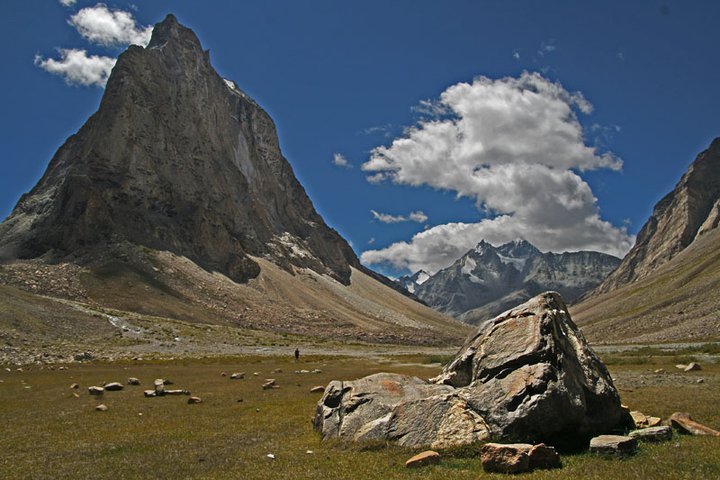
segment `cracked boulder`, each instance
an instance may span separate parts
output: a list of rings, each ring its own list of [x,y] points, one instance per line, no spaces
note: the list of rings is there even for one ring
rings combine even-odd
[[[348,382],[334,381],[329,384],[317,407],[313,425],[326,438],[341,438],[353,440],[390,440],[404,446],[440,448],[463,445],[484,440],[494,440],[553,443],[580,440],[611,431],[623,418],[619,396],[605,367],[590,348],[572,320],[560,295],[554,292],[546,292],[484,324],[468,340],[451,363],[446,366],[440,375],[428,382],[415,377],[383,373]]]

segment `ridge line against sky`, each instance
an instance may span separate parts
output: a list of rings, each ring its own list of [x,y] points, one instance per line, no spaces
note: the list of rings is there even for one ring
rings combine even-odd
[[[606,8],[594,4],[584,11],[563,0],[545,11],[528,1],[504,7],[490,2],[398,2],[388,7],[380,2],[342,6],[321,0],[307,2],[304,10],[288,1],[274,0],[261,7],[247,2],[217,2],[203,9],[189,1],[104,3],[62,0],[45,14],[50,25],[52,18],[65,33],[35,39],[35,55],[27,59],[37,72],[46,71],[61,78],[90,111],[119,53],[130,43],[147,45],[152,26],[168,13],[175,13],[180,21],[196,31],[219,73],[232,79],[269,111],[278,126],[282,147],[321,214],[350,241],[365,263],[391,276],[423,269],[433,272],[449,264],[483,239],[497,244],[521,237],[545,251],[594,250],[621,256],[629,249],[652,204],[671,188],[717,125],[707,125],[700,134],[664,150],[648,148],[648,156],[663,156],[654,166],[627,135],[657,138],[658,122],[638,133],[638,120],[654,121],[651,111],[642,116],[617,106],[635,93],[646,103],[645,92],[629,90],[642,83],[652,101],[660,75],[649,83],[639,76],[649,70],[636,45],[647,46],[646,37],[658,43],[658,51],[646,51],[647,58],[669,60],[663,67],[680,81],[704,72],[708,82],[718,78],[717,66],[679,69],[684,56],[703,56],[697,45],[719,35],[699,29],[707,37],[692,43],[680,24],[709,17],[719,9],[708,2],[694,2],[695,10],[677,2],[647,2],[646,8],[609,1]],[[662,98],[677,117],[681,102],[694,115],[704,119],[717,103],[717,94],[701,106],[690,88],[677,98]],[[382,27],[392,21],[399,32],[424,32],[410,42],[390,41]],[[474,49],[463,49],[470,39],[504,35],[503,28],[512,30],[503,41],[473,43]],[[653,186],[627,191],[627,186],[663,173]],[[366,64],[396,75],[368,78]],[[406,74],[393,65],[418,58]],[[274,26],[271,35],[260,31],[269,20]],[[637,36],[627,26],[632,22],[643,27]],[[50,86],[51,75],[36,81]],[[422,20],[436,20],[417,31]],[[494,61],[475,62],[473,54]],[[609,46],[597,44],[596,38],[604,37]],[[616,88],[612,82],[625,82],[625,89]],[[18,15],[30,14],[15,4]],[[231,27],[240,20],[244,29]],[[258,25],[244,22],[256,17]],[[277,75],[284,69],[293,75]],[[627,68],[634,76],[622,76]]]

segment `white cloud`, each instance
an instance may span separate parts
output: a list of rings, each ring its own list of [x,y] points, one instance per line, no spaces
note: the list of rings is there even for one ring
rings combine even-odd
[[[66,7],[70,7],[75,5],[76,1],[77,0],[59,0],[59,3],[62,5]]]
[[[335,153],[333,157],[333,163],[334,165],[346,168],[352,168],[352,166],[348,161],[343,155],[339,153]]]
[[[571,92],[537,74],[524,72],[519,78],[491,79],[479,76],[472,82],[453,85],[444,92],[437,103],[439,109],[452,112],[452,117],[423,119],[388,146],[376,147],[362,169],[372,175],[367,179],[374,183],[389,180],[397,184],[432,187],[456,192],[459,197],[471,197],[488,218],[474,224],[454,223],[434,227],[417,234],[408,242],[399,242],[384,249],[364,252],[361,259],[367,264],[389,263],[398,268],[436,270],[446,266],[483,239],[497,244],[520,237],[528,240],[543,250],[556,251],[591,249],[622,256],[630,247],[633,240],[624,228],[616,227],[600,218],[597,202],[589,186],[579,175],[582,171],[604,168],[619,170],[623,162],[611,152],[599,152],[597,148],[585,145],[583,130],[576,116],[576,110],[588,114],[593,106],[578,92]]]
[[[410,221],[419,223],[423,223],[428,220],[427,216],[424,212],[420,211],[415,211],[411,212],[408,216],[398,215],[394,215],[383,213],[378,212],[374,210],[370,210],[374,218],[383,223],[388,223],[388,224],[405,222]]]
[[[521,56],[519,52],[520,51],[514,50],[512,54],[512,57],[516,60],[518,60],[522,57]]]
[[[68,84],[89,86],[93,85],[103,87],[106,83],[111,71],[115,64],[117,59],[109,57],[93,55],[88,56],[87,51],[78,49],[60,49],[60,60],[50,58],[46,59],[37,54],[35,58],[34,64],[50,73],[63,77]]]
[[[138,25],[131,12],[119,10],[111,10],[105,5],[101,3],[91,7],[83,8],[71,17],[68,23],[74,27],[85,39],[94,44],[109,46],[136,44],[145,46],[149,43],[153,27],[149,26],[145,27]]]

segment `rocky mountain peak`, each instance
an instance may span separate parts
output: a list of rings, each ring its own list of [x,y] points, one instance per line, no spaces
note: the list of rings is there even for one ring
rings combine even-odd
[[[207,270],[220,272],[239,282],[258,276],[260,268],[252,257],[263,257],[285,269],[308,268],[348,284],[352,267],[363,268],[347,242],[320,217],[282,154],[273,120],[259,105],[214,70],[196,35],[170,14],[154,28],[149,47],[131,46],[120,56],[110,76],[99,109],[76,134],[70,137],[54,156],[42,178],[29,194],[23,196],[8,219],[0,227],[0,259],[27,258],[95,258],[111,245],[128,244],[183,255]]]
[[[639,232],[635,244],[617,269],[598,288],[596,293],[609,291],[648,275],[673,258],[695,241],[697,237],[717,227],[720,222],[720,138],[715,138],[707,150],[700,153],[677,184],[674,190],[661,199],[655,206],[651,216]]]

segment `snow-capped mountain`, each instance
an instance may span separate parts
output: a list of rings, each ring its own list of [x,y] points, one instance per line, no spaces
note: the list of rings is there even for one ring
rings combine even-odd
[[[411,276],[401,277],[398,281],[402,286],[432,307],[461,319],[467,323],[476,324],[501,312],[543,291],[550,290],[558,291],[568,302],[572,302],[584,293],[600,284],[620,263],[620,259],[606,254],[588,251],[557,253],[543,253],[527,241],[518,239],[497,247],[483,241],[448,267],[431,276],[426,272],[420,271]]]

